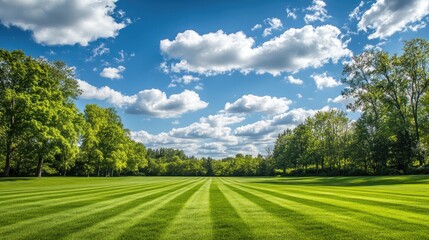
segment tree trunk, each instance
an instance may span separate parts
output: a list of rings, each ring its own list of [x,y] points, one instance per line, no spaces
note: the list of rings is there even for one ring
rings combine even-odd
[[[42,177],[43,165],[43,159],[40,155],[38,158],[38,164],[36,170],[36,176],[38,177]]]
[[[11,157],[12,151],[12,146],[11,148],[12,143],[10,139],[7,140],[6,149],[6,158],[5,167],[4,176],[7,177],[9,176],[10,168]]]
[[[22,161],[22,156],[20,156],[18,161],[16,165],[16,167],[15,176],[19,176],[20,174],[21,165]]]
[[[420,144],[420,140],[419,125],[418,119],[417,112],[413,112],[413,116],[415,125],[416,138],[417,144]],[[424,158],[420,152],[417,152],[417,157],[419,161],[419,165],[422,166],[424,163]]]
[[[97,177],[101,176],[100,175],[100,162],[98,162],[97,171]]]

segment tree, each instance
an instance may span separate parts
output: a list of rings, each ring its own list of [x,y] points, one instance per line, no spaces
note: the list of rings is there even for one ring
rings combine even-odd
[[[404,52],[400,59],[401,61],[400,70],[407,82],[407,92],[411,107],[411,111],[413,120],[415,139],[417,147],[417,157],[421,166],[424,162],[424,156],[423,149],[421,146],[421,122],[425,115],[424,114],[421,109],[423,105],[422,102],[422,98],[427,94],[429,86],[429,42],[423,39],[413,39],[405,42],[404,48]]]
[[[76,129],[64,127],[65,123],[70,120],[67,115],[61,120],[61,114],[78,113],[71,100],[80,94],[76,80],[74,80],[72,70],[61,62],[47,62],[41,59],[35,59],[28,57],[21,51],[12,51],[0,50],[0,107],[2,127],[4,131],[3,138],[5,153],[5,176],[9,175],[13,155],[16,149],[23,148],[22,144],[29,146],[38,156],[36,176],[41,176],[44,158],[48,156],[53,157],[56,153],[61,152],[60,146],[65,147],[69,146],[68,141],[73,142],[73,135],[68,132]]]
[[[367,51],[353,58],[353,61],[345,66],[344,71],[345,77],[342,81],[348,85],[343,92],[344,97],[354,97],[355,103],[348,105],[351,110],[361,110],[367,128],[371,157],[381,160],[377,165],[387,169],[388,163],[399,171],[406,171],[416,158],[421,166],[424,162],[424,144],[421,138],[422,126],[425,122],[424,100],[429,88],[428,70],[429,64],[429,43],[423,39],[413,39],[404,43],[403,53],[401,56],[395,55],[391,56],[385,52]],[[385,158],[390,155],[390,161]],[[387,147],[384,143],[389,143]]]
[[[290,146],[289,146],[292,136],[292,131],[288,129],[281,134],[279,134],[277,139],[276,142],[273,153],[273,157],[277,168],[283,169],[282,170],[284,176],[286,174],[286,170],[290,165],[291,160],[290,157],[291,157],[290,152]]]
[[[22,51],[16,51],[10,52],[0,48],[0,103],[1,105],[0,110],[2,137],[2,143],[4,147],[5,157],[5,163],[4,176],[9,176],[13,152],[15,151],[19,136],[21,136],[25,130],[28,119],[26,113],[29,109],[30,99],[30,95],[27,91],[32,89],[36,86],[37,72],[31,71],[30,70],[38,67],[38,62],[30,57],[26,57]]]

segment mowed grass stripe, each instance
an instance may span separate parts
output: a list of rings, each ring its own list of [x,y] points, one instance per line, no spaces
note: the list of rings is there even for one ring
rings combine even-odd
[[[371,205],[371,206],[376,205],[404,211],[408,212],[412,212],[425,215],[429,214],[429,204],[428,206],[429,199],[425,201],[418,199],[411,199],[409,198],[405,200],[401,198],[399,199],[387,195],[369,196],[364,192],[343,190],[343,189],[315,186],[311,187],[305,186],[299,188],[288,185],[274,185],[257,183],[253,185],[261,188],[275,190],[280,190],[283,192],[297,192],[314,196],[325,197],[331,199],[343,200],[349,202],[355,202],[357,203]],[[253,184],[247,183],[245,185],[251,185]]]
[[[146,177],[90,178],[63,177],[32,179],[21,181],[4,181],[0,178],[0,197],[6,198],[16,194],[16,201],[6,200],[0,207],[0,239],[158,239],[316,239],[428,239],[429,233],[428,221],[429,177],[417,176],[391,177],[287,178],[250,177],[244,178]],[[33,191],[40,188],[39,195],[47,195],[42,198],[35,192],[25,194],[26,190]],[[6,192],[11,193],[6,197],[2,195]]]
[[[62,192],[75,191],[78,189],[92,189],[103,188],[114,185],[119,186],[130,185],[130,182],[125,180],[126,178],[117,181],[118,178],[84,178],[78,177],[74,178],[60,177],[52,177],[40,179],[35,177],[33,178],[28,178],[25,182],[21,182],[22,185],[16,182],[11,183],[8,185],[3,184],[5,183],[0,184],[0,193],[5,195],[16,194],[17,197],[20,194],[28,195],[32,194],[36,195],[42,192],[46,194],[53,192]],[[8,186],[9,187],[13,187],[14,185],[18,185],[21,187],[19,189],[11,190],[2,190],[2,187]],[[138,182],[138,184],[147,184],[151,182]],[[0,178],[0,183],[8,178]],[[57,183],[63,183],[60,185]]]
[[[154,211],[145,218],[141,218],[138,223],[128,228],[118,239],[158,239],[167,229],[167,228],[177,215],[184,206],[190,197],[204,185],[204,182],[198,181],[197,183],[191,184],[191,187],[186,188],[173,198],[162,202],[161,206]]]
[[[16,222],[8,221],[11,219],[16,218],[16,214],[1,216],[0,221],[5,223],[0,230],[0,234],[6,234],[9,232],[14,232],[18,229],[23,229],[36,223],[40,223],[43,225],[46,221],[53,220],[57,223],[59,219],[70,217],[79,217],[81,213],[97,211],[101,208],[106,207],[108,209],[116,206],[115,203],[120,204],[125,203],[122,201],[133,201],[153,192],[165,191],[167,192],[179,185],[179,188],[188,183],[188,182],[179,181],[174,184],[154,186],[153,188],[128,191],[125,188],[122,192],[111,195],[99,196],[83,199],[81,199],[74,204],[65,202],[60,205],[32,208],[26,210],[24,217],[20,217],[20,221]],[[9,222],[10,226],[7,226]]]
[[[108,189],[103,190],[100,194],[100,192],[85,194],[87,193],[80,194],[76,194],[69,197],[50,199],[42,200],[33,202],[33,201],[24,202],[24,203],[11,204],[3,208],[5,212],[0,215],[0,224],[8,221],[8,218],[13,218],[17,215],[22,214],[22,212],[25,212],[25,218],[30,218],[39,216],[40,212],[42,211],[46,214],[50,213],[54,213],[63,209],[68,209],[70,208],[83,206],[91,203],[97,200],[109,199],[126,194],[131,194],[138,193],[146,189],[154,189],[165,186],[172,185],[168,183],[162,184],[155,184],[150,188],[141,188],[139,185],[135,186],[129,186],[126,188],[121,188],[111,191]],[[174,183],[179,184],[180,182]]]
[[[313,196],[317,196],[322,198],[326,198],[346,201],[355,203],[364,204],[372,206],[381,206],[386,207],[391,209],[395,209],[407,212],[412,212],[417,214],[421,214],[425,215],[429,214],[429,205],[427,204],[429,200],[425,202],[406,200],[402,200],[389,197],[385,195],[377,198],[375,197],[368,196],[363,193],[353,192],[349,193],[342,191],[321,191],[317,189],[313,188],[307,188],[301,189],[294,189],[293,191]],[[270,188],[274,190],[276,188]]]
[[[318,193],[334,193],[335,195],[354,196],[357,198],[375,201],[386,203],[399,204],[407,204],[405,205],[416,203],[427,203],[429,200],[429,196],[415,196],[415,194],[408,195],[400,194],[393,194],[393,193],[384,191],[384,188],[378,191],[372,190],[375,188],[369,189],[366,187],[342,187],[320,186],[300,186],[299,189],[302,190],[317,190]],[[286,182],[283,184],[276,183],[272,184],[269,182],[264,183],[258,182],[257,183],[247,182],[248,184],[262,187],[267,186],[271,188],[280,188],[285,190],[290,189],[297,189],[297,185],[288,185]],[[417,191],[424,191],[424,188],[418,188]],[[398,189],[398,192],[404,190]],[[408,188],[410,186],[404,185]]]
[[[293,227],[298,231],[303,231],[306,235],[306,237],[318,236],[319,239],[354,239],[357,237],[361,239],[371,239],[371,237],[366,238],[365,235],[359,232],[355,232],[347,227],[350,224],[355,224],[354,219],[346,216],[337,215],[336,213],[332,213],[323,209],[320,209],[300,203],[277,197],[268,195],[264,193],[251,189],[240,187],[236,184],[230,184],[229,187],[233,190],[262,207],[268,212],[280,218],[293,224]],[[366,224],[363,222],[359,222],[359,224]],[[326,221],[327,217],[331,220]]]
[[[219,189],[217,181],[212,181],[210,188],[210,200],[211,220],[213,223],[213,229],[214,239],[252,239],[254,238],[248,225],[246,225],[225,196],[223,192]]]
[[[99,219],[96,221],[92,221],[94,224],[81,226],[80,230],[72,231],[66,231],[73,234],[68,235],[65,239],[81,239],[85,238],[98,239],[116,239],[126,232],[145,218],[157,211],[160,208],[169,202],[173,200],[178,196],[199,184],[204,180],[200,179],[197,179],[192,182],[187,182],[174,188],[154,194],[137,205],[130,207],[121,211],[116,211],[117,214],[107,218]]]
[[[317,217],[318,221],[323,222],[323,218],[319,218],[319,214],[330,220],[325,222],[350,232],[350,236],[363,235],[361,238],[367,238],[374,237],[374,239],[394,238],[395,239],[419,239],[427,232],[423,226],[416,228],[415,224],[399,220],[390,216],[385,217],[381,216],[376,207],[367,206],[372,210],[356,208],[358,209],[350,209],[356,204],[350,203],[345,206],[339,206],[332,204],[329,200],[325,201],[314,201],[307,198],[301,198],[294,196],[290,196],[291,193],[281,193],[262,189],[252,186],[242,185],[235,182],[234,187],[243,186],[250,192],[256,191],[262,193],[261,197],[273,202],[279,199],[283,199],[279,204],[285,207],[291,206],[298,211],[309,212],[312,217]],[[413,236],[416,238],[409,238]],[[421,229],[418,231],[414,230]],[[366,235],[367,237],[362,237]]]
[[[425,175],[419,175],[415,176],[404,176],[382,177],[345,177],[323,178],[305,177],[293,178],[289,177],[281,178],[240,178],[241,183],[258,184],[274,186],[280,186],[284,188],[290,187],[295,189],[298,185],[300,189],[311,188],[315,188],[322,189],[326,191],[331,191],[354,192],[358,194],[363,194],[369,196],[373,195],[376,197],[381,195],[379,194],[395,196],[395,197],[400,199],[417,201],[421,200],[427,202],[429,199],[429,176]],[[389,181],[385,180],[381,181],[376,179],[392,179]],[[395,182],[396,184],[390,183]]]
[[[159,239],[213,239],[212,224],[210,217],[210,203],[209,194],[212,178],[207,178],[203,186],[190,197],[184,206],[176,216],[167,228],[166,232]]]
[[[217,182],[220,189],[224,194],[236,211],[242,220],[249,226],[252,231],[252,235],[257,239],[318,239],[318,237],[306,236],[300,230],[295,228],[292,223],[278,217],[278,216],[267,211],[263,208],[249,199],[230,188],[229,184],[221,180],[222,183]]]
[[[155,182],[151,181],[145,182],[119,182],[115,182],[116,179],[112,178],[111,183],[107,184],[99,185],[91,187],[82,187],[82,185],[76,185],[71,189],[64,189],[55,187],[55,189],[46,189],[46,191],[41,190],[37,190],[33,193],[4,194],[1,195],[0,200],[0,204],[8,203],[6,201],[12,199],[12,201],[16,202],[16,200],[20,201],[31,200],[29,199],[36,200],[42,198],[51,198],[54,196],[59,196],[63,197],[68,195],[72,195],[78,193],[80,194],[85,193],[89,193],[97,191],[103,191],[119,189],[124,187],[139,186],[141,187],[157,185],[163,182],[167,184],[169,180]],[[58,180],[61,181],[61,179]]]
[[[84,195],[92,195],[107,192],[111,193],[116,191],[120,191],[124,189],[141,189],[153,186],[159,185],[159,183],[153,183],[151,184],[137,184],[133,185],[113,186],[106,186],[93,189],[76,189],[73,191],[69,191],[65,192],[61,191],[53,192],[48,193],[48,194],[41,192],[37,195],[25,196],[21,196],[10,199],[6,201],[0,201],[0,204],[6,204],[12,201],[16,207],[19,204],[27,205],[32,204],[46,200],[53,201],[56,199],[64,199],[67,197],[74,197],[77,195],[81,196]]]
[[[425,226],[429,226],[428,217],[424,214],[389,208],[381,204],[363,204],[356,201],[337,200],[333,198],[317,196],[316,194],[304,193],[299,189],[280,190],[274,186],[270,187],[266,186],[262,187],[256,186],[243,185],[239,183],[235,183],[243,186],[269,194],[282,197],[297,202],[305,203],[311,206],[323,206],[326,208],[332,208],[335,212],[351,211],[378,216],[384,218],[386,220],[390,219],[404,222],[412,224],[417,224]]]

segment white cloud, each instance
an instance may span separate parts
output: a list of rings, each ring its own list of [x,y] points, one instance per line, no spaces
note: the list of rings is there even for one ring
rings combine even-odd
[[[307,110],[300,108],[277,114],[265,119],[251,123],[247,123],[240,126],[239,124],[245,121],[245,115],[233,114],[223,111],[217,114],[205,117],[201,117],[198,121],[183,127],[177,128],[173,128],[166,132],[162,132],[158,134],[151,134],[145,131],[131,132],[132,138],[143,143],[148,147],[163,147],[183,149],[186,154],[200,157],[209,155],[217,158],[221,158],[234,155],[238,152],[246,153],[256,155],[263,152],[266,147],[274,145],[277,135],[285,129],[291,129],[304,122],[306,118],[312,116],[318,111],[326,111],[330,109],[328,106],[318,110]],[[173,124],[178,123],[178,121],[173,121]]]
[[[79,87],[82,91],[80,98],[85,99],[92,99],[103,100],[115,106],[120,107],[125,109],[125,112],[133,114],[140,114],[160,118],[168,118],[177,117],[185,113],[199,110],[206,107],[209,104],[201,100],[198,94],[192,91],[186,90],[178,94],[174,94],[169,97],[163,92],[157,89],[152,89],[140,91],[139,93],[129,96],[125,95],[106,86],[98,88],[82,80],[78,80]]]
[[[292,84],[298,85],[302,85],[303,84],[303,80],[302,80],[298,78],[293,78],[295,77],[288,75],[290,76],[288,76],[284,79],[287,79],[288,82]]]
[[[151,89],[140,91],[136,96],[137,98],[135,102],[126,109],[126,112],[132,114],[142,114],[160,118],[168,118],[180,116],[183,113],[196,111],[207,107],[209,104],[201,100],[198,94],[193,91],[186,90],[181,93],[171,95],[168,99],[165,93],[157,89]]]
[[[109,53],[110,51],[110,49],[106,47],[104,43],[102,43],[98,46],[96,47],[92,50],[93,56],[92,54],[93,59],[95,57],[104,55]]]
[[[280,19],[276,18],[267,18],[264,22],[269,25],[269,27],[264,29],[262,36],[265,37],[271,35],[273,30],[279,30],[283,28],[283,25]]]
[[[325,107],[319,110],[307,110],[300,108],[291,110],[291,111],[277,115],[276,115],[271,119],[262,120],[236,128],[234,132],[236,136],[247,137],[254,139],[269,139],[274,140],[278,133],[279,133],[285,129],[293,129],[299,124],[305,121],[305,119],[312,116],[318,112],[316,111],[325,111],[329,110],[329,107]]]
[[[100,74],[101,77],[112,79],[121,79],[122,77],[121,73],[127,69],[123,66],[118,66],[117,68],[111,67],[104,68]]]
[[[131,132],[132,138],[143,143],[149,147],[165,147],[182,149],[189,155],[223,157],[230,156],[235,154],[235,149],[239,148],[243,144],[238,142],[238,138],[232,134],[231,125],[242,122],[245,118],[238,116],[230,116],[223,114],[218,114],[200,118],[200,120],[182,128],[174,128],[169,131],[154,135],[150,134],[145,131]]]
[[[200,83],[194,87],[195,90],[200,91],[204,89],[203,86],[203,85],[204,84]]]
[[[429,14],[429,1],[425,0],[406,0],[408,1],[400,0],[378,0],[363,14],[358,26],[359,30],[367,31],[368,29],[375,30],[367,37],[370,39],[380,38],[382,39],[390,36],[399,31],[406,30],[410,24],[420,21],[427,15]]]
[[[327,19],[332,17],[327,14],[327,10],[326,9],[325,10],[326,4],[324,1],[320,0],[313,0],[312,3],[313,4],[305,9],[309,12],[305,15],[304,20],[307,24],[315,21],[319,21],[323,22]]]
[[[417,24],[408,26],[408,30],[409,29],[414,32],[418,31],[419,29],[427,27],[426,26],[426,22],[422,21],[418,23]]]
[[[274,127],[271,125],[271,121],[269,120],[261,120],[254,123],[248,124],[237,128],[234,132],[237,136],[252,137],[262,138],[268,135],[274,131]]]
[[[324,107],[324,108],[316,110],[311,109],[307,110],[300,108],[294,109],[285,113],[278,115],[273,117],[271,124],[274,126],[295,126],[305,121],[305,119],[314,115],[319,111],[325,111],[329,110],[329,107]]]
[[[341,82],[337,81],[332,77],[327,75],[327,72],[322,73],[324,74],[312,74],[311,76],[314,80],[318,89],[329,88],[331,88],[342,85],[341,84]]]
[[[286,12],[288,19],[289,17],[294,19],[295,21],[297,18],[296,12],[298,10],[295,8],[289,9],[291,8],[286,8]]]
[[[135,95],[131,96],[127,96],[106,86],[99,88],[96,87],[82,80],[77,80],[79,85],[79,88],[83,91],[79,98],[86,99],[94,99],[106,101],[109,103],[119,107],[126,106],[132,104],[136,101],[136,97]]]
[[[347,106],[349,104],[354,102],[356,100],[352,97],[349,97],[347,98],[342,95],[338,95],[338,96],[332,99],[333,98],[328,98],[328,103],[333,102],[331,103],[344,104],[342,105]]]
[[[221,158],[229,156],[233,156],[238,152],[256,155],[263,152],[267,146],[273,146],[277,135],[287,128],[291,129],[303,122],[306,118],[314,115],[319,110],[307,110],[299,108],[288,112],[276,115],[271,118],[240,126],[234,129],[234,125],[242,122],[245,120],[243,116],[223,114],[218,114],[200,118],[199,121],[193,123],[187,126],[179,128],[174,128],[169,131],[153,135],[145,131],[131,132],[132,138],[143,143],[148,147],[163,147],[183,149],[186,154],[200,157],[208,155],[212,157]],[[324,107],[319,111],[328,111],[329,107]]]
[[[130,58],[130,57],[134,57],[135,55],[135,53],[133,53],[129,54],[124,51],[125,50],[121,50],[119,51],[118,52],[118,57],[113,58],[117,63],[121,63]]]
[[[355,19],[360,20],[361,14],[361,8],[363,7],[364,3],[362,0],[359,5],[351,12],[349,14],[349,20],[351,20]]]
[[[245,95],[240,98],[233,103],[228,102],[225,104],[224,111],[230,113],[258,113],[275,114],[282,113],[288,110],[290,104],[292,104],[292,101],[286,98],[279,98],[268,96],[257,96],[250,94],[249,95]]]
[[[299,92],[297,95],[296,93],[297,98],[300,99],[303,97]]]
[[[186,85],[188,85],[192,83],[193,82],[197,82],[201,79],[200,78],[192,76],[193,75],[183,75],[182,77],[173,79],[172,83],[180,83],[178,84],[182,83]]]
[[[171,64],[163,63],[161,68],[167,72],[190,72],[208,75],[213,75],[225,73],[236,70],[246,73],[253,71],[259,74],[268,73],[275,75],[279,75],[283,72],[295,72],[309,67],[318,68],[330,61],[335,63],[340,59],[344,57],[351,56],[351,51],[347,49],[347,45],[339,38],[341,31],[337,28],[330,25],[326,25],[314,28],[313,26],[308,25],[298,29],[289,29],[279,36],[269,40],[256,47],[253,46],[255,42],[253,38],[247,36],[242,32],[227,34],[220,30],[214,33],[200,35],[191,29],[178,34],[174,40],[163,39],[160,43],[160,48],[166,59]]]
[[[252,27],[251,31],[254,31],[263,27],[262,26],[261,24],[257,24],[253,27]]]
[[[0,19],[3,25],[8,26],[15,26],[32,32],[34,40],[39,44],[52,45],[70,45],[79,44],[83,46],[87,46],[89,42],[102,38],[116,37],[119,30],[125,27],[127,23],[119,23],[111,16],[114,12],[116,0],[83,1],[79,0],[70,0],[64,1],[52,0],[30,1],[5,0],[1,2],[0,13]]]
[[[199,122],[192,123],[192,124],[186,127],[180,128],[173,128],[169,133],[170,136],[181,138],[195,138],[216,139],[222,141],[228,141],[232,138],[236,139],[231,136],[231,128],[227,126],[233,124],[238,123],[244,120],[244,117],[233,116],[229,116],[221,114],[211,115],[201,118]]]

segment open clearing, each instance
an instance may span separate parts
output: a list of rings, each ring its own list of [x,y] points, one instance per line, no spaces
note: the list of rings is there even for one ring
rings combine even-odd
[[[0,178],[0,239],[216,239],[429,239],[429,176],[396,176],[394,177],[325,177],[288,178],[176,177],[141,177],[95,178],[52,177],[40,178]]]

